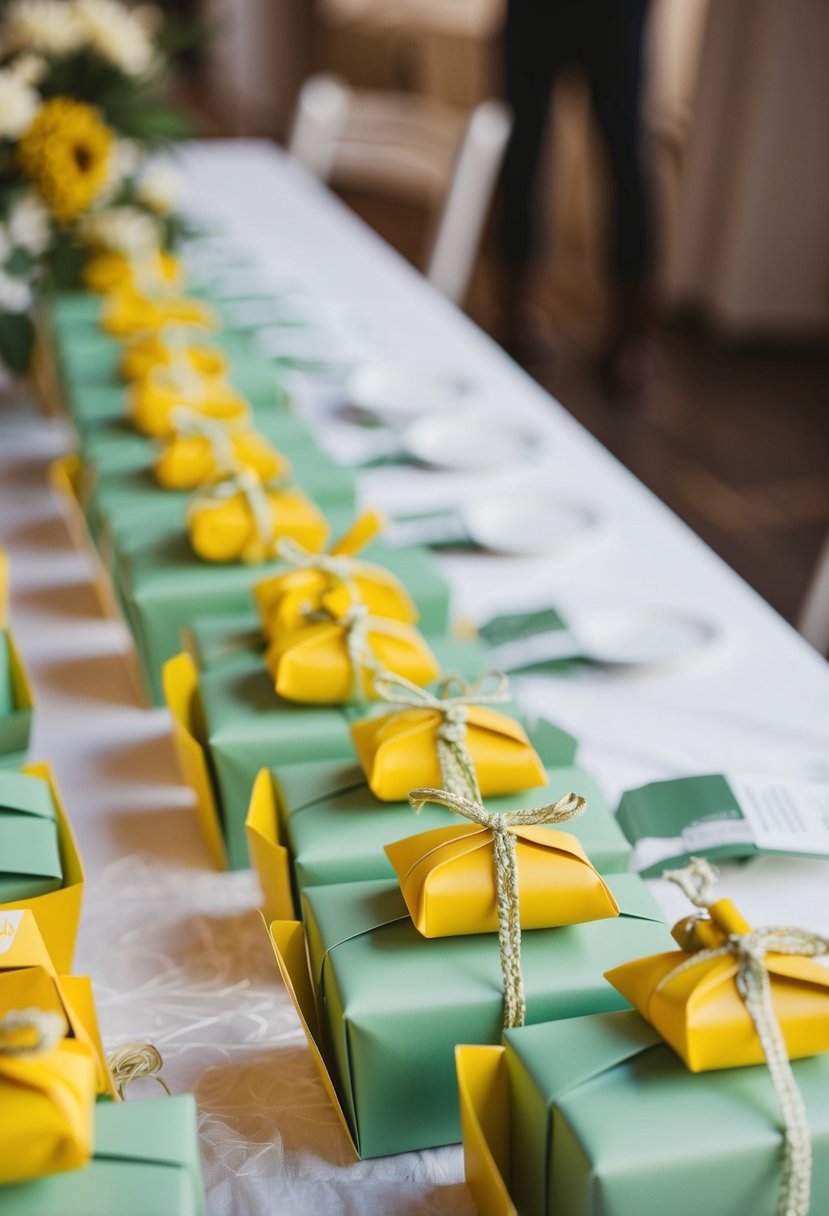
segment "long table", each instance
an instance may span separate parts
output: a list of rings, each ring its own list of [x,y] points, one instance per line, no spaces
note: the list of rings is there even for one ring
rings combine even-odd
[[[211,1216],[430,1214],[470,1214],[459,1147],[358,1163],[317,1078],[256,911],[258,892],[251,873],[213,873],[175,766],[166,712],[141,707],[129,675],[129,637],[122,622],[104,617],[91,585],[91,555],[74,547],[47,479],[48,462],[73,448],[69,426],[39,414],[29,394],[8,392],[0,410],[0,540],[11,554],[12,624],[38,698],[32,756],[52,761],[78,836],[89,878],[76,968],[94,978],[106,1045],[149,1038],[165,1055],[165,1074],[174,1089],[192,1089],[198,1099],[204,1166]],[[385,467],[360,474],[361,498],[393,514],[490,495],[525,493],[529,476],[602,516],[594,537],[551,558],[511,558],[469,553],[442,557],[459,613],[480,621],[495,612],[553,603],[567,614],[607,605],[684,607],[717,625],[718,640],[680,665],[633,674],[599,672],[519,681],[521,699],[572,731],[581,741],[580,763],[596,775],[612,803],[629,786],[681,774],[734,771],[829,782],[829,667],[775,612],[484,335],[323,188],[270,145],[247,141],[194,144],[184,154],[185,205],[196,217],[221,226],[275,284],[298,281],[382,356],[453,369],[477,382],[480,400],[532,421],[548,438],[545,455],[532,472],[474,476]],[[827,863],[766,859],[726,872],[727,889],[754,922],[803,924],[828,933]],[[324,386],[308,376],[297,379],[298,407],[322,421]],[[669,917],[686,912],[681,894],[657,881],[653,887]],[[337,448],[338,430],[328,423],[324,441]]]

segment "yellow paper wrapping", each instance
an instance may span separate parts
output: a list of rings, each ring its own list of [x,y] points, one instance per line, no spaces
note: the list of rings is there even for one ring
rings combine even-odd
[[[122,375],[127,382],[146,377],[154,368],[172,365],[177,359],[184,360],[195,374],[207,377],[226,375],[228,367],[228,359],[224,352],[217,348],[206,344],[189,344],[178,347],[165,340],[164,330],[147,334],[141,334],[127,344],[122,355],[120,367]]]
[[[213,420],[231,422],[244,422],[250,418],[250,406],[223,377],[180,376],[174,369],[158,368],[146,377],[133,383],[128,390],[128,407],[130,420],[139,431],[152,437],[169,437],[176,433],[172,414],[183,406],[194,410]]]
[[[181,263],[173,254],[159,252],[150,259],[148,266],[142,268],[139,277],[133,264],[124,254],[114,251],[97,252],[87,260],[83,273],[84,284],[88,290],[102,294],[124,289],[136,288],[138,277],[156,279],[160,286],[171,287],[180,285],[183,278]]]
[[[608,972],[605,977],[646,1019],[694,1072],[765,1063],[765,1056],[746,1005],[737,988],[738,958],[731,953],[712,959],[703,959],[672,976],[678,967],[694,958],[694,952],[679,950],[639,959]],[[772,1004],[791,1060],[829,1051],[829,970],[810,959],[796,955],[768,953],[764,962],[769,975]],[[728,899],[720,899],[709,906],[710,919],[691,917],[676,924],[673,935],[681,942],[685,942],[703,950],[722,947],[730,935],[751,934],[751,927]]]
[[[438,734],[446,719],[437,709],[411,707],[353,723],[350,729],[359,761],[373,794],[382,801],[399,801],[406,798],[410,790],[419,785],[439,787],[444,783],[438,751]],[[521,725],[505,715],[485,706],[469,705],[466,709],[464,745],[472,762],[481,796],[496,796],[547,784],[546,770]]]
[[[187,529],[194,551],[205,560],[216,562],[240,561],[255,563],[276,556],[281,538],[291,537],[310,550],[323,548],[329,533],[329,524],[316,506],[299,491],[291,489],[269,490],[267,484],[261,486],[253,476],[243,472],[230,481],[220,483],[195,496],[188,510]]]
[[[264,436],[255,431],[243,430],[234,433],[223,424],[205,418],[206,426],[196,419],[193,429],[202,433],[187,434],[180,430],[168,440],[155,462],[154,469],[157,481],[165,488],[173,490],[193,489],[213,482],[230,469],[248,469],[261,481],[290,477],[291,465]],[[212,427],[217,434],[208,434]]]
[[[364,645],[358,647],[362,657],[355,665],[354,633],[347,617],[311,621],[282,633],[271,642],[266,652],[265,661],[280,696],[296,702],[318,704],[342,704],[354,697],[374,697],[373,680],[378,670],[383,669],[400,674],[418,685],[425,685],[435,679],[439,673],[437,661],[417,629],[405,622],[366,616],[359,628],[364,629]]]
[[[144,331],[158,330],[170,325],[185,325],[214,330],[220,329],[219,321],[212,309],[200,300],[172,297],[152,299],[128,287],[110,293],[105,297],[101,313],[101,326],[106,332],[117,338],[127,338]]]
[[[341,591],[333,606],[343,608],[342,591],[345,590],[345,602],[363,603],[372,615],[415,624],[419,615],[414,603],[400,580],[379,565],[355,560],[355,555],[381,531],[383,520],[376,512],[370,511],[360,516],[346,534],[333,544],[325,554],[306,554],[288,549],[281,555],[296,568],[263,581],[254,586],[254,594],[266,636],[272,638],[284,631],[299,626],[308,612],[319,611],[325,607],[332,592]]]
[[[451,825],[407,838],[384,848],[400,880],[401,890],[415,927],[427,938],[499,931],[499,919],[493,851],[494,832],[475,823]],[[569,833],[529,826],[508,829],[514,837],[520,899],[520,925],[522,929],[547,928],[618,916],[619,910],[611,891],[591,863],[579,841]]]

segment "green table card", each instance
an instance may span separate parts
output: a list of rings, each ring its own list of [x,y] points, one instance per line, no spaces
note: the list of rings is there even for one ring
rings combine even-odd
[[[95,1147],[93,1160],[81,1169],[3,1188],[0,1194],[0,1208],[5,1216],[205,1216],[205,1206],[198,1151],[195,1101],[189,1094],[155,1099],[131,1099],[125,1102],[99,1101],[95,1110]]]
[[[496,1043],[500,1041],[503,997],[497,933],[426,940],[412,926],[396,880],[308,888],[302,895],[311,971],[328,1040],[322,1047],[359,1155],[370,1157],[452,1143],[461,1138],[453,1053],[457,1043]],[[650,894],[637,875],[615,875],[608,880],[622,912],[617,918],[554,929],[525,931],[521,941],[528,1021],[532,1023],[624,1008],[624,1001],[601,976],[614,962],[670,948],[672,939]],[[275,942],[290,925],[277,922],[273,927]]]
[[[365,705],[323,707],[297,704],[278,697],[261,655],[255,651],[200,675],[199,688],[201,732],[215,786],[230,868],[246,868],[249,864],[244,824],[253,782],[260,769],[302,760],[316,763],[330,759],[353,759],[354,751],[349,728],[350,721],[365,715]],[[486,667],[485,653],[477,643],[456,641],[450,638],[427,639],[437,658],[445,666],[471,676]]]
[[[623,794],[618,810],[618,821],[633,846],[632,867],[645,875],[658,876],[664,868],[686,865],[692,855],[702,855],[714,861],[744,859],[764,854],[829,858],[829,783],[790,781],[774,777],[731,774],[693,776],[651,783]]]
[[[783,1154],[779,1109],[765,1065],[693,1074],[637,1013],[630,1012],[520,1028],[504,1033],[511,1111],[511,1195],[521,1216],[750,1216],[774,1216]],[[829,1055],[793,1062],[793,1069],[808,1112],[814,1151],[813,1212],[822,1212],[829,1189]]]
[[[63,877],[55,807],[48,782],[43,778],[9,770],[0,770],[0,903],[31,899],[58,890],[62,885]]]
[[[342,882],[394,878],[394,871],[384,851],[384,846],[413,835],[462,821],[445,808],[429,803],[416,815],[408,802],[381,802],[370,791],[359,766],[352,761],[280,765],[273,773],[279,839],[291,855],[296,888]],[[594,780],[582,770],[570,767],[553,767],[549,755],[541,757],[548,762],[548,786],[485,800],[488,810],[499,812],[550,804],[572,790],[588,799],[585,813],[567,824],[564,829],[579,839],[600,873],[618,873],[626,870],[630,849]],[[540,739],[530,732],[531,739],[543,749],[543,728]]]

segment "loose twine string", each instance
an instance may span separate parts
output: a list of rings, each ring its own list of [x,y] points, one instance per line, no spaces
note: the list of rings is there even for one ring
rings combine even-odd
[[[471,683],[456,675],[446,676],[439,684],[436,694],[393,672],[384,671],[374,678],[374,689],[378,698],[392,705],[435,710],[441,718],[436,734],[436,747],[443,789],[453,794],[463,796],[480,805],[481,795],[474,763],[467,744],[469,706],[503,704],[509,700],[508,677],[499,671],[488,671]]]
[[[417,812],[428,802],[436,803],[490,830],[493,835],[493,861],[495,872],[498,913],[499,950],[504,989],[503,1027],[508,1028],[524,1025],[526,1006],[521,961],[520,895],[514,829],[519,827],[567,821],[581,814],[586,804],[585,799],[571,792],[552,804],[534,809],[521,809],[498,814],[487,811],[480,802],[443,790],[420,788],[409,793],[409,801]]]
[[[0,1018],[0,1055],[19,1057],[47,1052],[56,1046],[67,1034],[67,1024],[65,1019],[60,1013],[33,1007],[20,1010],[11,1010]]]
[[[107,1063],[120,1098],[125,1100],[125,1088],[135,1080],[151,1078],[161,1085],[169,1096],[171,1091],[161,1072],[163,1068],[163,1058],[155,1046],[146,1042],[134,1041],[117,1048],[108,1058]]]
[[[699,949],[660,981],[657,991],[675,978],[700,963],[730,956],[737,960],[736,986],[756,1030],[783,1119],[785,1152],[782,1180],[775,1211],[777,1216],[808,1216],[811,1198],[812,1146],[805,1106],[794,1076],[782,1032],[773,1007],[770,978],[764,959],[770,953],[814,958],[829,953],[829,941],[817,934],[796,928],[771,927],[757,929],[745,934],[732,934],[721,947]],[[679,886],[695,906],[706,912],[712,901],[717,869],[704,859],[696,857],[684,869],[665,871],[662,876]]]

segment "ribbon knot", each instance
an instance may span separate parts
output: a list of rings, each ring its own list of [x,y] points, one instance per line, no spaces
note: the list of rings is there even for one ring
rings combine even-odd
[[[808,930],[786,927],[764,927],[742,934],[730,933],[721,946],[695,948],[693,936],[687,944],[691,956],[665,975],[656,987],[658,991],[679,975],[702,963],[729,956],[737,961],[736,987],[756,1030],[782,1116],[784,1129],[784,1168],[775,1216],[808,1216],[811,1200],[812,1149],[806,1109],[795,1079],[782,1031],[773,1006],[770,976],[766,964],[767,954],[776,954],[815,957],[829,953],[829,940]],[[694,857],[685,869],[664,872],[663,876],[682,888],[696,906],[708,911],[718,870],[704,859]]]
[[[469,708],[477,705],[502,704],[509,701],[508,676],[496,671],[486,672],[471,683],[456,675],[448,675],[441,680],[435,694],[395,673],[384,671],[375,677],[374,686],[377,697],[391,705],[433,710],[442,717],[436,733],[436,747],[444,790],[473,799],[480,805],[481,795],[473,760],[467,746]]]
[[[354,573],[358,564],[352,557],[343,554],[315,553],[307,549],[293,538],[285,537],[280,540],[277,546],[277,553],[280,558],[297,570],[317,571],[328,576],[331,582],[347,583]]]
[[[273,543],[275,529],[272,516],[269,494],[279,494],[292,488],[293,483],[290,475],[282,475],[262,482],[251,469],[233,467],[217,482],[198,490],[189,503],[187,517],[189,523],[197,511],[219,509],[238,495],[242,496],[251,514],[258,539],[265,551],[269,552]]]
[[[499,950],[504,989],[503,1027],[508,1028],[524,1025],[526,1009],[521,959],[520,897],[516,850],[515,829],[520,827],[563,822],[580,815],[586,806],[585,799],[571,792],[554,803],[537,808],[495,813],[488,811],[481,802],[446,790],[419,788],[409,793],[409,800],[416,812],[427,802],[436,803],[490,830],[493,835],[493,861],[498,909]]]
[[[170,418],[176,437],[197,438],[204,439],[208,442],[219,477],[231,473],[238,467],[232,444],[232,432],[237,429],[236,424],[217,420],[187,405],[176,406],[171,413]]]

